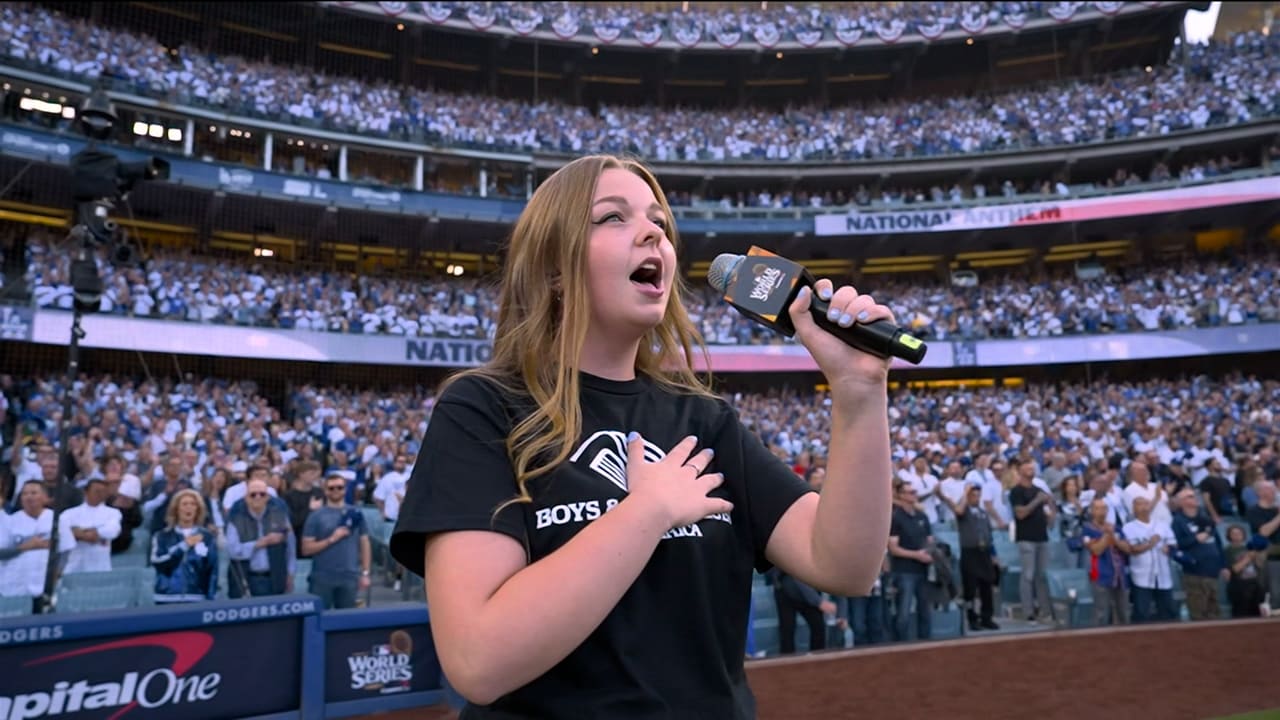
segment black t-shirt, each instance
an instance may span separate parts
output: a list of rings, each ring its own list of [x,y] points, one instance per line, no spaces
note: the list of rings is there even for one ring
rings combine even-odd
[[[1233,489],[1230,483],[1225,477],[1211,475],[1206,477],[1201,481],[1200,490],[1203,493],[1208,493],[1214,509],[1220,514],[1224,512],[1223,500],[1233,497]]]
[[[311,511],[310,504],[313,499],[324,500],[324,494],[321,488],[315,487],[305,490],[301,490],[291,487],[283,493],[283,499],[289,510],[291,524],[297,537],[301,538],[305,522]],[[301,543],[299,542],[299,554],[301,551]]]
[[[1009,492],[1010,507],[1015,511],[1015,542],[1048,542],[1047,521],[1043,505],[1039,506],[1025,518],[1016,518],[1016,508],[1030,504],[1043,491],[1035,486],[1027,487],[1016,485]]]
[[[716,451],[709,470],[725,474],[724,484],[711,493],[735,503],[728,517],[714,516],[667,533],[640,575],[605,619],[575,651],[542,676],[486,707],[467,706],[463,718],[705,718],[719,720],[754,717],[754,700],[746,684],[743,663],[753,569],[768,570],[765,549],[777,521],[809,488],[743,427],[731,407],[713,398],[669,393],[647,379],[619,382],[581,375],[583,429],[569,460],[552,472],[529,483],[534,502],[509,506],[493,519],[494,508],[518,493],[504,441],[517,420],[519,404],[483,379],[468,376],[452,383],[437,401],[390,544],[392,555],[411,571],[423,569],[425,537],[431,533],[454,530],[495,530],[513,537],[525,547],[531,564],[551,554],[595,519],[626,498],[626,436],[633,430],[645,437],[648,458],[659,457],[689,434]]]
[[[909,514],[902,507],[895,505],[892,512],[890,534],[898,538],[899,547],[906,550],[924,550],[927,546],[927,540],[931,533],[930,524],[924,512],[918,511]],[[892,572],[926,574],[929,565],[918,560],[890,555],[890,568]]]

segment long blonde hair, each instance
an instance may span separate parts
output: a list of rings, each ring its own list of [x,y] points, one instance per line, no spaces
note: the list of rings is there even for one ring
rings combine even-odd
[[[566,461],[582,431],[578,362],[586,339],[590,312],[587,288],[587,252],[592,201],[598,180],[606,169],[622,169],[636,174],[651,188],[667,220],[667,235],[678,252],[680,247],[669,206],[657,179],[638,161],[605,155],[579,157],[558,170],[539,186],[515,224],[508,245],[498,303],[498,319],[491,360],[482,367],[461,372],[448,380],[471,376],[487,379],[509,394],[527,398],[533,412],[518,420],[505,444],[518,485],[518,496],[496,508],[495,514],[510,503],[531,502],[528,483]],[[697,374],[692,363],[696,346],[709,370],[706,346],[683,306],[684,281],[677,272],[662,321],[641,338],[635,371],[671,391],[710,395],[709,387]]]

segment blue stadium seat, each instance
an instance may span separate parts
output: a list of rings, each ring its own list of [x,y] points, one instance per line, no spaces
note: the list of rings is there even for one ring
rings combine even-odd
[[[74,608],[80,610],[143,607],[154,605],[155,570],[150,567],[126,567],[104,572],[71,573],[64,575],[59,582],[57,601],[59,610],[68,611]]]
[[[113,569],[135,568],[139,568],[147,566],[149,558],[147,554],[135,552],[131,547],[128,551],[112,556],[111,561]]]
[[[934,609],[931,618],[931,639],[940,640],[960,637],[963,633],[964,611],[957,605],[951,602],[945,609]]]
[[[1049,568],[1054,569],[1069,569],[1077,567],[1077,556],[1069,549],[1064,541],[1058,540],[1049,542]]]
[[[70,573],[62,575],[59,585],[66,588],[95,587],[116,584],[135,585],[145,580],[150,585],[154,583],[155,573],[154,569],[149,567],[140,568],[119,568],[104,572],[92,572]]]
[[[136,606],[136,593],[134,589],[126,585],[108,583],[98,587],[83,585],[62,588],[57,595],[56,611],[69,613],[102,610],[126,609]]]
[[[1050,599],[1054,606],[1054,611],[1059,620],[1067,619],[1067,627],[1087,627],[1093,624],[1093,603],[1088,571],[1071,567],[1070,569],[1048,569],[1047,576]],[[1075,598],[1071,598],[1071,590],[1075,590]]]
[[[32,598],[28,596],[0,596],[0,618],[5,617],[15,617],[29,615],[32,613]]]
[[[944,543],[948,544],[952,550],[953,556],[958,557],[960,548],[958,535],[958,531],[946,529],[937,529],[936,525],[933,534],[936,542],[940,545]]]

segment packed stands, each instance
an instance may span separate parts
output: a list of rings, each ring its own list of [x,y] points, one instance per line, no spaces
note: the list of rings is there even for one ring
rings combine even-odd
[[[989,453],[997,460],[987,484],[996,512],[991,521],[1001,526],[1010,519],[1002,496],[1014,483],[1017,460],[1031,459],[1074,523],[1088,500],[1062,494],[1075,476],[1077,487],[1104,492],[1125,482],[1129,465],[1142,461],[1171,494],[1191,484],[1229,499],[1220,532],[1237,524],[1280,477],[1280,382],[1233,374],[1114,383],[1104,381],[928,389],[903,387],[891,390],[892,457],[901,482],[958,480]],[[266,469],[272,491],[294,490],[298,471],[309,463],[348,480],[350,497],[361,506],[377,542],[385,543],[388,527],[372,504],[379,479],[390,474],[398,459],[413,461],[434,403],[429,388],[376,391],[314,385],[299,386],[274,407],[257,395],[252,384],[213,379],[156,380],[84,375],[77,382],[69,439],[75,463],[67,476],[80,486],[105,473],[123,481],[111,490],[137,501],[162,493],[167,475],[196,487],[213,507],[257,465]],[[46,450],[60,446],[59,419],[66,379],[57,375],[18,378],[0,375],[0,425],[7,457],[0,475],[7,508],[18,512],[13,480],[48,478]],[[765,394],[733,394],[727,398],[747,426],[779,457],[807,478],[824,465],[830,420],[826,395],[782,389]],[[148,605],[153,574],[144,562],[149,522],[134,531],[134,546],[112,555],[112,570],[96,578],[134,589],[112,595],[86,577],[68,576],[63,586],[75,601],[62,610]],[[1050,583],[1059,622],[1068,627],[1091,624],[1086,598],[1066,597],[1083,572],[1064,540],[1073,531],[1066,525],[1054,528]],[[766,584],[756,583],[757,644],[773,649],[778,627]],[[1005,533],[996,532],[996,548],[1012,580],[1001,585],[1001,604],[1016,603],[1017,552]],[[944,609],[954,595],[940,586],[934,638],[958,633],[959,611]],[[924,502],[939,541],[956,545],[955,527],[941,509]],[[217,512],[208,521],[221,531],[224,515]],[[299,559],[300,578],[311,566]],[[389,583],[394,568],[384,563]],[[124,465],[111,470],[113,456]]]
[[[448,145],[579,154],[597,151],[637,153],[652,161],[843,160],[915,157],[1066,145],[1161,135],[1186,130],[1248,122],[1280,114],[1280,90],[1275,82],[1278,38],[1257,33],[1239,34],[1226,43],[1186,47],[1162,66],[981,97],[940,97],[843,108],[794,107],[780,114],[761,110],[705,111],[693,108],[602,106],[597,113],[551,101],[530,103],[485,96],[451,94],[329,76],[305,68],[278,66],[236,57],[214,57],[192,46],[167,49],[150,37],[86,24],[31,5],[11,4],[0,10],[0,43],[9,61],[83,79],[114,79],[117,88],[178,103],[216,107],[232,113],[373,135],[422,138]]]
[[[1097,381],[928,389],[904,387],[891,391],[892,455],[902,468],[919,454],[936,464],[958,459],[967,466],[977,455],[991,451],[1007,459],[1031,457],[1044,467],[1060,452],[1078,473],[1117,454],[1153,453],[1159,464],[1183,463],[1197,482],[1208,460],[1215,457],[1232,476],[1256,464],[1267,479],[1280,480],[1280,381],[1234,375],[1218,378],[1206,376],[1116,383]],[[219,466],[240,477],[252,464],[264,464],[280,474],[297,458],[328,458],[340,451],[346,468],[362,479],[377,465],[389,466],[397,452],[415,456],[435,402],[429,387],[383,391],[305,384],[295,388],[275,406],[259,394],[253,382],[187,377],[180,381],[85,375],[77,381],[70,433],[88,438],[75,474],[83,482],[108,455],[122,455],[129,471],[142,479],[144,492],[165,456],[181,455],[196,486]],[[746,424],[782,459],[803,469],[823,461],[830,430],[825,396],[782,389],[768,394],[734,394],[728,398]],[[57,444],[66,377],[51,374],[33,377],[0,376],[5,402],[5,447]],[[20,454],[10,466],[20,480],[30,469]]]
[[[1030,338],[1089,333],[1150,331],[1274,322],[1280,319],[1280,255],[1273,251],[1254,255],[1190,258],[1170,265],[1119,270],[1099,279],[1083,281],[1064,273],[1033,278],[1028,271],[986,276],[977,288],[956,287],[913,276],[910,281],[869,280],[869,288],[921,337],[943,339]],[[121,316],[223,324],[426,337],[491,338],[496,322],[496,295],[489,281],[470,278],[408,280],[334,272],[309,274],[284,265],[202,257],[160,248],[144,268],[119,268],[100,260],[105,287],[99,311]],[[774,344],[783,338],[747,320],[694,279],[690,301],[691,314],[710,344]],[[38,307],[70,310],[73,300],[67,253],[57,252],[57,237],[41,232],[29,240],[29,283]]]

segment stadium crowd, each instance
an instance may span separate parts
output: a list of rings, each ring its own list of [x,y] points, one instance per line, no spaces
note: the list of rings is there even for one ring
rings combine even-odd
[[[1280,253],[1271,252],[1225,258],[1195,257],[1161,266],[1116,269],[1098,279],[1086,280],[1062,274],[1034,277],[1031,272],[984,275],[977,287],[960,287],[914,277],[908,282],[880,276],[866,282],[869,288],[895,311],[896,317],[921,337],[940,339],[1028,338],[1090,333],[1133,332],[1274,322],[1280,319]],[[157,249],[144,268],[120,268],[99,260],[105,287],[99,309],[104,314],[222,324],[429,337],[488,338],[496,327],[496,296],[485,280],[466,278],[412,280],[340,273],[304,273],[281,265],[201,257],[174,250]],[[710,344],[767,344],[787,341],[763,326],[748,321],[700,283],[693,281],[689,302],[692,318]],[[73,302],[68,253],[57,251],[59,240],[37,232],[28,241],[28,285],[39,308],[71,309]]]
[[[682,108],[603,106],[596,112],[550,100],[533,103],[484,96],[447,93],[329,75],[300,67],[287,67],[231,56],[218,57],[191,46],[167,48],[148,36],[89,25],[44,8],[14,2],[0,8],[0,49],[10,60],[77,77],[112,79],[118,88],[181,104],[196,103],[234,113],[374,135],[422,138],[441,144],[581,154],[595,151],[636,153],[653,161],[814,160],[911,157],[1085,143],[1247,122],[1280,113],[1280,89],[1274,81],[1280,37],[1246,32],[1224,43],[1190,46],[1161,66],[984,96],[897,100],[860,107],[794,107],[779,113],[759,109],[709,110]]]
[[[691,37],[690,31],[705,31],[713,34],[739,32],[750,35],[763,26],[770,26],[799,35],[819,30],[833,32],[839,28],[856,28],[866,34],[878,32],[917,34],[922,26],[930,33],[953,28],[962,17],[971,28],[981,24],[996,25],[1011,18],[1010,25],[1020,26],[1027,21],[1046,17],[1053,2],[927,2],[909,3],[853,2],[824,7],[817,4],[802,6],[776,2],[772,7],[744,3],[736,6],[726,3],[714,8],[684,6],[679,11],[640,4],[610,4],[555,2],[491,3],[490,2],[429,2],[434,20],[474,18],[484,22],[490,18],[502,24],[526,26],[534,20],[564,23],[561,27],[578,27],[581,33],[630,32],[647,35],[657,28],[665,38]]]
[[[368,537],[363,521],[351,520],[346,533],[336,528],[366,507],[393,522],[433,408],[433,393],[423,387],[384,392],[312,385],[297,386],[276,408],[249,381],[145,379],[83,375],[76,381],[73,414],[64,438],[61,426],[65,379],[58,375],[18,378],[0,375],[0,495],[8,514],[0,517],[0,594],[36,595],[44,564],[27,560],[48,546],[38,523],[50,505],[69,511],[67,573],[109,569],[136,538],[151,537],[151,561],[158,569],[157,602],[214,598],[212,583],[227,583],[232,597],[251,586],[254,596],[289,590],[297,556],[313,556],[350,537]],[[952,511],[972,486],[974,508],[981,497],[988,541],[1015,520],[1020,488],[1052,498],[1056,539],[1067,539],[1135,521],[1173,523],[1183,508],[1198,522],[1240,524],[1271,540],[1270,560],[1280,561],[1274,484],[1280,476],[1280,382],[1236,375],[1117,383],[1099,382],[892,390],[889,415],[899,508],[913,515],[921,513],[937,531],[963,524]],[[782,391],[726,397],[749,429],[796,472],[820,488],[830,428],[827,395]],[[1234,538],[1242,548],[1228,557],[1257,559],[1265,580],[1265,541]],[[367,581],[369,558],[347,557],[349,585]],[[898,586],[899,558],[911,559],[928,548],[907,546],[912,555],[894,557],[885,587]],[[210,554],[223,551],[233,557],[220,578]],[[1256,614],[1262,592],[1245,603],[1239,614]],[[1155,493],[1151,518],[1136,503]],[[260,533],[244,514],[277,529]],[[917,637],[928,637],[928,618],[922,616]],[[57,452],[65,441],[70,460],[61,465]],[[189,542],[191,553],[173,550]],[[1034,603],[1048,613],[1042,595]],[[57,493],[59,474],[68,480]]]

